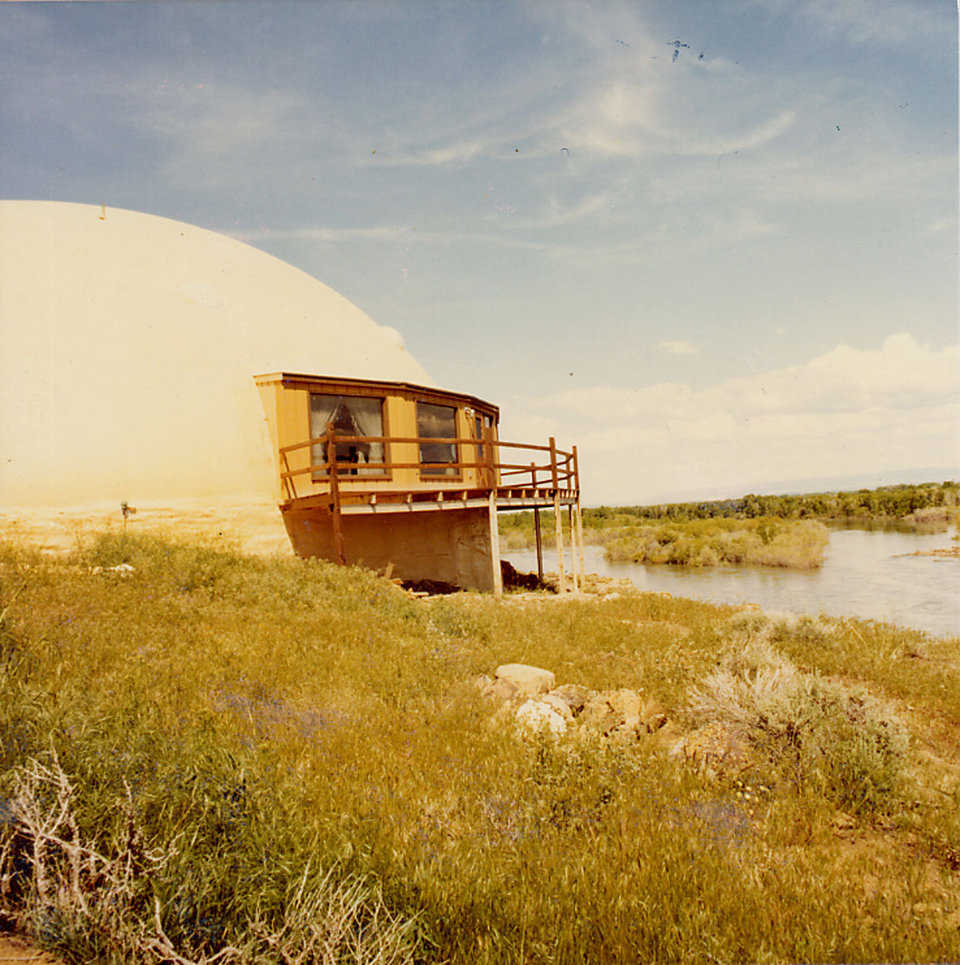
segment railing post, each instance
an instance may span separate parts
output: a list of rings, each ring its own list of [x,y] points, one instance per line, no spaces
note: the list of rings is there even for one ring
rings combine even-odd
[[[579,499],[580,484],[577,446],[575,444],[572,448],[573,470],[573,479],[574,485],[573,487],[576,491]]]
[[[326,452],[331,501],[331,521],[334,547],[338,563],[345,566],[346,561],[342,528],[340,496],[336,462],[336,449],[334,425],[330,421],[326,428]]]
[[[530,465],[531,473],[531,477],[533,493],[534,497],[536,495],[537,481],[537,476],[536,463],[532,461]]]

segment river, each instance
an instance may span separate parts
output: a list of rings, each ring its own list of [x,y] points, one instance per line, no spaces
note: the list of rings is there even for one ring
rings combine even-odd
[[[960,636],[960,559],[905,555],[920,551],[953,546],[952,533],[920,534],[881,530],[833,529],[823,565],[815,571],[760,567],[689,567],[606,562],[602,546],[586,546],[584,551],[586,571],[629,580],[644,591],[666,591],[674,595],[718,603],[755,603],[764,609],[867,618],[914,628],[940,636]],[[536,572],[535,550],[520,550],[503,554],[520,572]],[[556,554],[551,550],[544,550],[545,570],[556,569]],[[569,548],[565,558],[569,569]]]

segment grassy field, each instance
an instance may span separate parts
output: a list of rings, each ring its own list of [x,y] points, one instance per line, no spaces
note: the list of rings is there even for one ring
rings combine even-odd
[[[960,956],[960,644],[870,622],[769,615],[637,592],[578,598],[531,594],[498,600],[473,593],[419,601],[367,571],[293,559],[256,558],[198,543],[116,534],[87,539],[60,560],[5,543],[0,556],[0,915],[74,962],[735,962],[952,960]],[[560,737],[518,729],[514,707],[477,682],[511,661],[548,668],[560,684],[579,685],[623,702],[629,690],[656,726],[598,725],[584,710]]]

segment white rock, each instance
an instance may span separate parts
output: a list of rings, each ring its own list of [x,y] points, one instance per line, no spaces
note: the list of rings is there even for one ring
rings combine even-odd
[[[513,701],[527,695],[518,686],[511,681],[506,679],[496,679],[487,692],[487,695],[502,701]]]
[[[551,693],[547,693],[539,698],[540,702],[548,706],[558,713],[566,721],[573,720],[573,713],[568,703],[561,697]]]
[[[552,690],[555,685],[555,675],[550,671],[544,669],[522,664],[508,664],[497,667],[495,675],[498,680],[505,680],[517,687],[522,694],[532,697]]]
[[[516,719],[521,730],[529,734],[535,734],[545,730],[556,736],[565,734],[567,727],[566,721],[558,712],[546,703],[530,699],[524,702],[516,711]]]

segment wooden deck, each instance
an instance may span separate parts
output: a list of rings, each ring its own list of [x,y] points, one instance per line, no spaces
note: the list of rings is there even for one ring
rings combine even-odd
[[[496,440],[492,428],[485,429],[482,438],[464,437],[359,436],[338,434],[331,423],[323,435],[279,448],[282,511],[324,510],[329,516],[337,560],[346,562],[341,519],[345,517],[389,516],[456,510],[483,510],[489,513],[491,566],[495,569],[494,585],[499,585],[499,535],[495,517],[499,511],[534,510],[539,576],[543,575],[540,509],[554,510],[560,588],[564,588],[562,509],[568,510],[571,539],[573,589],[578,589],[577,575],[583,573],[582,534],[578,453],[575,445],[569,451],[559,450],[552,436],[546,445]],[[427,446],[448,446],[457,458],[444,462],[381,461],[358,463],[337,458],[338,447],[381,445],[383,453]],[[309,465],[291,468],[289,454],[306,449],[312,454]],[[407,485],[393,484],[395,470],[402,470]],[[409,485],[412,470],[420,473],[414,488]],[[327,455],[323,461],[315,462],[317,452]],[[463,485],[470,469],[470,486]]]

